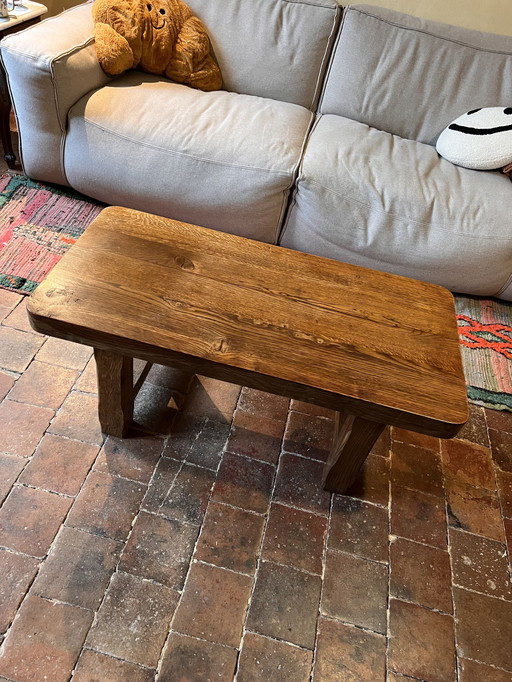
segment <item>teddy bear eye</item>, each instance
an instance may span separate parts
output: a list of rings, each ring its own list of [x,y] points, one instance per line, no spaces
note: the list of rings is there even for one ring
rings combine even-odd
[[[150,10],[151,12],[152,6],[152,5],[148,3],[146,6],[149,12]]]
[[[165,8],[164,10],[163,8],[159,10],[159,13],[163,15],[165,14]]]

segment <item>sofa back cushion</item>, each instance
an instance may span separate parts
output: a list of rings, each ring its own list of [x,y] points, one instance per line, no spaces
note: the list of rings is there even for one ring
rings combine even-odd
[[[454,119],[472,109],[491,106],[512,106],[512,37],[490,34],[422,19],[382,8],[355,4],[345,10],[320,103],[320,113],[341,115],[402,137],[429,143]]]
[[[316,106],[321,85],[332,47],[341,12],[339,5],[333,0],[187,0],[187,4],[206,26],[210,37],[214,54],[221,68],[225,89],[229,91],[260,96],[297,104],[312,109]]]

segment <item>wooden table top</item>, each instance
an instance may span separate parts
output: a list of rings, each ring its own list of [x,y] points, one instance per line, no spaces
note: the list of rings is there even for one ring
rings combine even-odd
[[[358,414],[368,419],[450,438],[467,419],[467,402],[452,294],[442,287],[310,255],[123,208],[109,206],[96,219],[32,295],[27,309],[35,330],[139,358],[186,367],[188,357],[194,357],[196,372]]]

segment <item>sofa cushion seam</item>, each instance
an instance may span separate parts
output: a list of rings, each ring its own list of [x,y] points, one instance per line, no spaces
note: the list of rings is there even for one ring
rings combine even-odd
[[[412,218],[406,219],[400,218],[398,214],[390,211],[387,211],[376,205],[362,201],[348,195],[332,189],[310,178],[306,177],[299,181],[298,184],[307,182],[315,185],[334,195],[339,196],[349,201],[369,208],[373,211],[377,211],[403,223],[408,222],[419,226],[432,228],[436,230],[446,232],[447,226],[430,222],[425,222]],[[503,238],[496,235],[475,235],[465,232],[450,232],[450,236],[454,234],[474,239],[489,239],[498,240],[504,242],[512,242],[512,237]]]
[[[192,159],[211,164],[234,168],[238,168],[260,172],[271,173],[288,177],[293,173],[293,168],[289,171],[283,170],[276,170],[260,167],[215,160],[181,151],[170,149],[145,142],[145,141],[132,138],[113,131],[92,121],[84,116],[83,119],[86,123],[114,136],[135,144],[164,152],[173,155]]]
[[[460,40],[456,40],[427,30],[406,26],[381,17],[376,16],[371,13],[355,7],[350,7],[349,10],[358,12],[383,23],[405,30],[410,31],[429,36],[458,45],[491,54],[496,54],[506,56],[512,56],[512,51],[510,52],[481,47]]]

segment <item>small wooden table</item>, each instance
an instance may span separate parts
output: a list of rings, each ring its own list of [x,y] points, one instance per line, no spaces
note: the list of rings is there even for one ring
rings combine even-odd
[[[445,438],[454,436],[467,419],[467,402],[452,294],[442,287],[334,261],[123,208],[111,207],[105,208],[32,295],[28,304],[30,323],[38,332],[93,346],[97,365],[99,385],[99,417],[103,432],[123,437],[132,418],[134,397],[132,358],[139,358],[332,408],[339,414],[330,458],[325,467],[325,488],[342,493],[350,484],[386,424]]]
[[[8,17],[0,17],[0,39],[10,34],[27,28],[34,24],[39,22],[44,14],[48,12],[48,8],[43,4],[29,0],[24,0],[23,3],[15,5],[14,9],[10,10]],[[9,121],[12,106],[7,83],[6,74],[2,63],[0,60],[0,138],[4,154],[4,158],[9,168],[13,169],[16,163],[16,159],[12,145]]]

